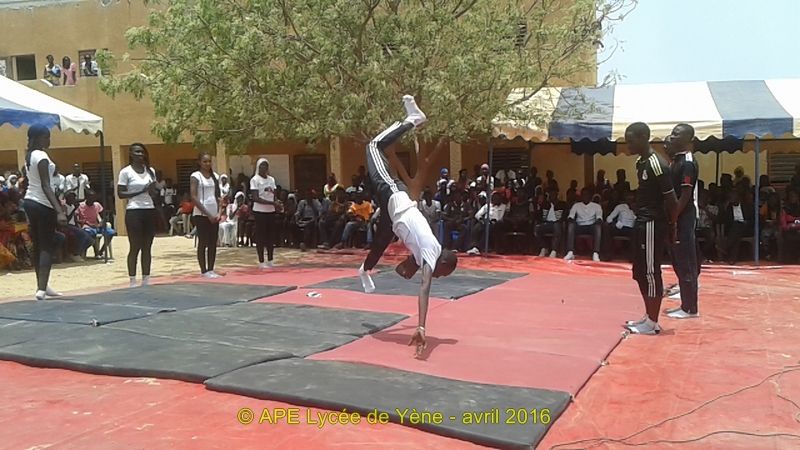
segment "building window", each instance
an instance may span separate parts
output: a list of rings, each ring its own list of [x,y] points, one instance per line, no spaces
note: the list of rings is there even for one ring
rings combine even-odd
[[[173,185],[177,187],[179,193],[181,194],[190,192],[190,177],[193,172],[198,170],[199,167],[197,159],[181,159],[176,161],[176,174],[177,180],[174,180]]]
[[[97,49],[90,49],[88,50],[82,50],[78,52],[78,64],[81,77],[92,77],[101,76],[102,74],[96,59],[96,55]]]
[[[769,151],[768,154],[768,168],[767,173],[770,179],[770,183],[778,189],[784,189],[788,184],[795,172],[795,168],[796,164],[800,163],[800,154],[792,153],[778,153]]]
[[[516,173],[520,175],[520,171],[530,168],[530,150],[526,148],[521,148],[519,149],[495,149],[492,156],[491,168],[495,175],[501,170],[507,173],[510,169]]]
[[[33,80],[37,79],[37,73],[35,55],[21,55],[15,57],[15,63],[17,80]]]
[[[4,76],[11,79],[20,81],[37,79],[35,55],[21,55],[6,57],[0,57],[0,76]]]

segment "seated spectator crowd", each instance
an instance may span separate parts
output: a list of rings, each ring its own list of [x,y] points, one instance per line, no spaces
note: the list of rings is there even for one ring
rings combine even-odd
[[[113,214],[107,212],[90,186],[88,176],[81,172],[80,166],[76,164],[71,174],[65,177],[56,170],[51,177],[51,183],[57,196],[66,209],[66,223],[58,225],[54,239],[58,248],[55,254],[56,262],[76,262],[86,260],[88,249],[93,248],[93,258],[98,259],[107,255],[110,250],[111,242],[116,233],[113,228]],[[27,180],[24,173],[15,172],[0,177],[0,270],[26,270],[32,268],[32,248],[28,230],[28,224],[22,201],[27,187]]]
[[[444,247],[477,256],[486,248],[487,233],[489,248],[495,252],[533,254],[571,260],[581,253],[595,260],[629,259],[631,233],[635,219],[635,195],[623,169],[617,170],[615,183],[606,179],[604,170],[598,171],[594,184],[578,189],[578,182],[572,179],[563,197],[554,173],[548,170],[543,181],[536,169],[491,173],[485,163],[469,178],[465,169],[460,171],[457,179],[450,179],[448,170],[443,168],[435,185],[424,190],[417,205]],[[763,258],[783,263],[795,263],[800,255],[800,163],[789,184],[779,191],[764,174],[760,179],[759,215],[755,218],[754,187],[742,168],[721,176],[719,184],[698,182],[698,208],[697,237],[700,257],[704,261],[722,261],[731,264],[750,259],[754,245],[759,245]],[[277,186],[277,245],[284,247],[331,249],[369,248],[381,213],[366,189],[365,171],[362,166],[347,187],[340,185],[332,173],[323,187],[293,193]],[[57,256],[63,261],[81,261],[91,247],[95,258],[103,257],[114,236],[113,197],[109,197],[110,208],[105,209],[91,188],[88,177],[75,165],[71,174],[65,177],[56,171],[51,179],[58,196],[67,207],[68,223],[60,227],[56,237],[61,249]],[[26,186],[24,174],[14,172],[0,177],[0,269],[30,269],[30,244],[22,201]],[[219,246],[246,247],[254,245],[254,220],[248,178],[240,174],[234,185],[225,174],[219,178],[225,214],[221,221]],[[190,217],[193,207],[188,192],[180,195],[170,179],[163,179],[157,170],[160,187],[159,232],[195,236]],[[754,239],[754,220],[760,220],[760,239]]]

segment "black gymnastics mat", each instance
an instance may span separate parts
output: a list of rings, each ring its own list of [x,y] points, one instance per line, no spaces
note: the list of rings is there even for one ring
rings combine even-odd
[[[407,315],[320,307],[307,305],[272,303],[249,303],[226,306],[214,306],[192,310],[192,314],[203,315],[211,315],[221,320],[243,320],[249,323],[271,326],[276,325],[294,328],[300,330],[312,330],[316,332],[350,335],[359,337],[374,333],[391,326],[407,318]]]
[[[158,308],[176,311],[214,305],[224,305],[247,302],[293,290],[297,286],[281,286],[211,283],[181,283],[154,285],[144,287],[130,288],[71,297],[75,302],[83,302],[117,304]]]
[[[432,297],[447,299],[458,299],[501,284],[507,281],[525,276],[523,273],[476,271],[466,270],[457,270],[449,276],[433,279],[430,295]],[[387,268],[386,270],[374,275],[373,280],[376,287],[375,293],[386,295],[418,296],[421,279],[421,274],[419,270],[411,280],[406,280],[395,273],[393,268]],[[310,289],[339,289],[364,292],[358,275],[351,277],[340,278],[306,286]]]
[[[232,306],[222,307],[219,314],[206,313],[201,315],[194,310],[172,313],[109,325],[106,329],[122,330],[152,336],[182,341],[202,343],[212,343],[275,352],[285,352],[297,357],[303,357],[335,348],[356,340],[358,336],[320,332],[309,329],[291,327],[289,322],[286,326],[271,324],[267,325],[243,321],[244,316],[235,314],[221,314],[227,309],[235,308]]]
[[[80,325],[60,323],[32,322],[32,321],[0,319],[0,347],[3,347],[22,343],[58,332],[85,328],[85,325]]]
[[[291,357],[288,352],[270,351],[204,342],[192,342],[161,338],[102,327],[82,327],[82,329],[57,332],[18,344],[0,348],[0,359],[13,361],[35,367],[58,368],[103,375],[135,377],[157,377],[192,382],[202,382],[209,378],[257,363]]]
[[[146,317],[166,310],[159,308],[119,304],[108,304],[84,302],[77,302],[66,300],[46,300],[44,301],[23,301],[0,304],[0,319],[8,319],[41,322],[67,323],[83,325],[93,325],[97,326],[122,321]]]
[[[254,365],[207,380],[205,384],[211,390],[337,411],[360,412],[363,422],[372,410],[388,413],[389,421],[482,445],[505,448],[533,448],[542,438],[551,424],[561,415],[571,398],[568,393],[548,390],[490,385],[459,381],[380,367],[342,362],[288,359]],[[428,423],[411,423],[410,413],[415,408],[419,412],[441,413],[442,420],[440,424],[431,423],[432,416],[427,418]],[[478,416],[483,419],[480,424],[475,423]],[[464,414],[473,419],[470,424]],[[402,419],[400,413],[407,409]]]

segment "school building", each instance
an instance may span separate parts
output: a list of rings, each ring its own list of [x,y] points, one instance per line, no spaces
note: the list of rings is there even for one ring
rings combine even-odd
[[[69,173],[73,164],[80,163],[98,191],[101,170],[106,180],[108,192],[113,192],[117,174],[127,163],[127,146],[135,142],[145,143],[150,151],[152,165],[180,187],[187,188],[189,174],[195,169],[198,150],[190,142],[172,145],[165,144],[149,130],[155,114],[149,100],[136,101],[131,95],[119,95],[114,100],[99,90],[97,77],[79,77],[75,86],[49,86],[41,81],[47,55],[52,55],[59,65],[65,55],[79,66],[85,54],[92,54],[99,49],[107,49],[119,56],[129,51],[123,35],[128,28],[147,24],[148,8],[138,1],[126,2],[108,0],[0,0],[0,73],[48,95],[100,116],[104,118],[105,152],[102,166],[97,137],[67,132],[53,131],[50,153],[61,173]],[[341,184],[349,185],[351,177],[365,161],[364,142],[342,136],[312,147],[296,142],[279,142],[251,145],[243,155],[229,155],[222,146],[210,149],[218,172],[232,172],[232,182],[240,171],[252,175],[252,163],[262,154],[270,159],[271,169],[279,184],[288,189],[321,188],[329,173],[334,173]],[[592,181],[597,170],[604,169],[611,180],[617,168],[625,168],[632,179],[633,159],[628,156],[577,154],[570,143],[532,143],[519,139],[514,140],[494,139],[493,167],[508,169],[535,166],[542,177],[546,170],[552,170],[561,185],[566,187],[572,179],[578,180],[580,186]],[[463,167],[472,175],[474,166],[487,162],[490,136],[462,143],[451,142],[439,155],[435,167],[448,167],[454,177]],[[26,143],[26,130],[3,125],[0,129],[0,172],[22,168]],[[720,155],[720,173],[731,172],[740,164],[749,175],[754,172],[752,155],[735,153]],[[715,154],[698,155],[705,179],[710,179],[717,166]],[[764,144],[762,169],[768,167],[770,150],[797,144],[777,141]],[[595,85],[597,70],[592,70],[578,80],[579,85]],[[116,200],[117,217],[123,217],[124,203]],[[410,148],[400,154],[401,159],[413,161]],[[434,183],[439,170],[432,170],[430,182]],[[117,226],[124,234],[124,221],[118,220]],[[125,71],[122,62],[118,70]]]

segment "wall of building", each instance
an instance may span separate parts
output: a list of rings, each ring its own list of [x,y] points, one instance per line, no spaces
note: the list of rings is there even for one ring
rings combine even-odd
[[[4,174],[7,171],[18,170],[17,155],[16,151],[0,151],[0,175]]]

